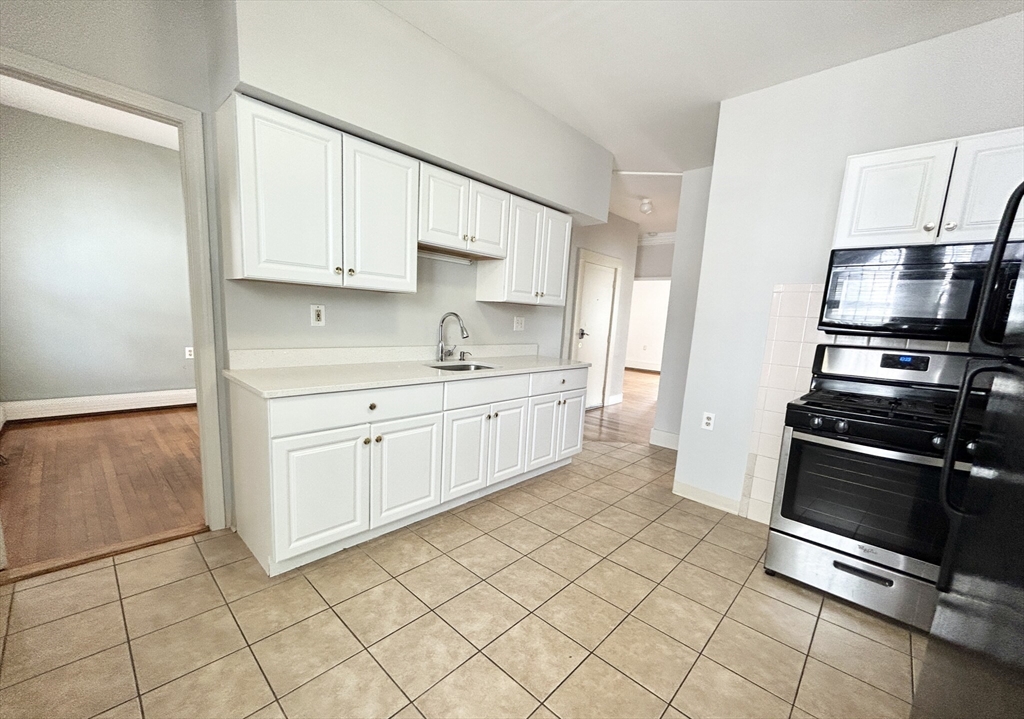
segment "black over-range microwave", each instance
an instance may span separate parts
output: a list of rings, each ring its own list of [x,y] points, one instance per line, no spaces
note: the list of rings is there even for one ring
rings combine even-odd
[[[819,330],[834,334],[855,334],[957,342],[968,342],[979,303],[983,279],[993,243],[979,243],[834,250],[830,259],[826,288],[819,321]],[[990,341],[997,342],[1002,339],[1020,267],[1024,243],[1015,242],[1008,245],[999,274],[987,326],[992,327]]]

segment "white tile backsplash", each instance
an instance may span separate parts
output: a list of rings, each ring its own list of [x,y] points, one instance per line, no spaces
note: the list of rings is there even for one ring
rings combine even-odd
[[[771,518],[772,504],[769,502],[761,501],[750,497],[747,508],[746,517],[764,524],[768,524]]]
[[[902,349],[907,349],[907,339],[884,337],[870,337],[868,340],[868,346],[872,347]]]

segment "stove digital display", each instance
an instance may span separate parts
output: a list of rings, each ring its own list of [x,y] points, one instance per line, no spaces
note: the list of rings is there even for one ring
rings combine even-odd
[[[926,356],[911,355],[891,354],[886,353],[882,355],[881,364],[881,368],[910,370],[915,371],[927,371],[929,365],[930,357]]]

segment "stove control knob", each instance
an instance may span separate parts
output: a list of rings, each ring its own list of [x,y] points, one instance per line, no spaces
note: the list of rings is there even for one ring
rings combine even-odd
[[[972,456],[974,455],[977,449],[977,442],[973,441],[967,442],[966,448],[967,452]]]
[[[839,419],[835,424],[835,429],[834,427],[836,433],[843,434],[847,432],[849,427],[848,422],[845,420]]]
[[[810,424],[811,428],[816,429],[821,429],[823,425],[823,419],[818,416],[813,416],[810,420]]]
[[[943,450],[945,446],[946,442],[946,436],[939,434],[932,437],[931,442],[932,446],[937,450]]]

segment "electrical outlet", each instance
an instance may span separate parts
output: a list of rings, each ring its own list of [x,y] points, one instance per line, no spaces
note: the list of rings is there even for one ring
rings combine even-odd
[[[185,359],[194,359],[194,348],[188,345],[185,349]]]
[[[325,326],[325,305],[310,305],[311,319],[311,326]]]
[[[715,414],[708,412],[704,412],[702,417],[701,428],[702,429],[710,431],[714,429]]]
[[[525,325],[525,317],[516,316],[514,318],[514,322],[513,331],[524,331]]]

